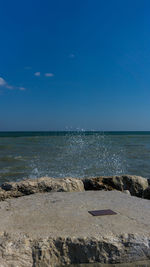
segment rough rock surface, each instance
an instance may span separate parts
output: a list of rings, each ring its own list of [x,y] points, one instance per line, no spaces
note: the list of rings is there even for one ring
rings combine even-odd
[[[146,188],[143,193],[143,198],[148,199],[150,200],[150,186]]]
[[[81,179],[73,178],[69,178],[59,179],[47,177],[40,177],[42,178],[24,180],[19,182],[8,182],[1,185],[0,192],[0,200],[3,200],[7,198],[18,197],[25,196],[23,195],[28,195],[41,192],[51,192],[49,191],[56,192],[63,192],[84,191],[84,187],[83,183]]]
[[[123,191],[128,190],[132,196],[143,197],[148,195],[149,194],[146,195],[146,191],[149,186],[149,180],[145,178],[138,176],[123,175],[121,176],[112,176],[106,177],[102,176],[102,177],[91,178],[87,178],[83,179],[85,190],[116,190]],[[144,192],[145,190],[145,194],[144,196]]]
[[[58,193],[54,192],[42,194],[37,194],[21,197],[17,199],[10,199],[0,202],[0,216],[1,220],[0,227],[0,267],[42,267],[65,266],[69,264],[84,263],[93,263],[97,262],[106,263],[124,263],[141,260],[141,261],[150,259],[150,226],[149,222],[150,216],[149,200],[141,199],[116,191],[101,191],[74,192],[70,193],[62,192]],[[113,209],[118,215],[95,217],[88,213],[89,210],[96,210],[99,209]]]
[[[105,190],[107,191],[116,190],[132,194],[130,195],[140,197],[150,199],[150,182],[148,179],[137,176],[123,175],[121,176],[111,176],[107,177],[103,176],[99,177],[91,178],[80,179],[76,178],[65,178],[59,179],[47,177],[40,177],[42,178],[24,180],[19,182],[8,182],[1,185],[0,190],[0,200],[4,200],[8,198],[15,198],[36,193],[53,192],[69,192],[78,191],[78,192],[86,190]]]

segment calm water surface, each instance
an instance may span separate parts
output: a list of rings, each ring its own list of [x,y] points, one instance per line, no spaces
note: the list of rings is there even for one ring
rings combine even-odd
[[[0,184],[6,181],[19,180],[25,178],[32,178],[44,176],[59,177],[71,176],[74,177],[84,177],[102,175],[109,175],[132,174],[139,175],[145,177],[150,178],[150,132],[69,132],[0,132]]]

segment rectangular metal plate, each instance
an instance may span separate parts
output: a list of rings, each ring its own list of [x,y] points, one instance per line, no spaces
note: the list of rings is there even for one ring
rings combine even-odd
[[[106,210],[98,210],[88,211],[91,215],[96,216],[112,215],[116,215],[117,213],[109,209],[104,209]]]

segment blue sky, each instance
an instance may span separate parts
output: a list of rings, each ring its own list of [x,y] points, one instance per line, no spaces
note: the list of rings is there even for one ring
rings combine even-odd
[[[88,130],[150,130],[150,20],[149,16],[150,10],[150,2],[145,0],[47,0],[0,0],[0,109],[0,131],[17,130],[74,130],[78,128]]]

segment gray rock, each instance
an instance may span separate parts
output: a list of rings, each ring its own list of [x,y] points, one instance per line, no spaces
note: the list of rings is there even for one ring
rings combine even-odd
[[[84,191],[84,187],[83,183],[81,179],[73,178],[68,177],[68,178],[59,179],[47,177],[40,177],[42,178],[24,180],[19,182],[8,182],[1,185],[0,194],[0,200],[3,200],[7,198],[18,197],[26,195],[35,194],[33,193],[54,192],[63,192]]]
[[[87,178],[83,179],[85,190],[116,190],[123,191],[128,190],[132,196],[143,197],[143,192],[148,188],[149,184],[148,179],[138,176],[123,175],[121,176],[114,176],[104,177],[104,176],[93,178]]]
[[[149,199],[150,198],[149,189],[149,180],[138,176],[123,175],[121,176],[112,176],[106,177],[104,176],[92,178],[79,179],[75,178],[64,178],[60,179],[47,177],[43,177],[35,179],[30,179],[18,182],[8,182],[1,185],[0,192],[0,200],[4,200],[8,198],[15,198],[23,196],[37,193],[52,192],[71,192],[76,191],[81,192],[85,190],[105,190],[107,191],[116,190],[129,193],[133,196],[142,197]]]
[[[124,190],[123,193],[130,195],[131,195],[129,190]]]
[[[143,198],[148,199],[150,200],[150,186],[144,190],[143,194]]]
[[[58,193],[56,192],[41,194],[34,194],[16,199],[10,199],[0,203],[0,216],[1,220],[0,227],[0,266],[3,267],[44,267],[67,266],[68,264],[91,263],[123,263],[150,260],[150,230],[149,221],[150,217],[149,200],[132,197],[117,191],[89,191],[87,192],[74,192],[70,193],[62,192]],[[95,217],[88,213],[89,210],[95,210],[98,209],[113,209],[118,215]]]

